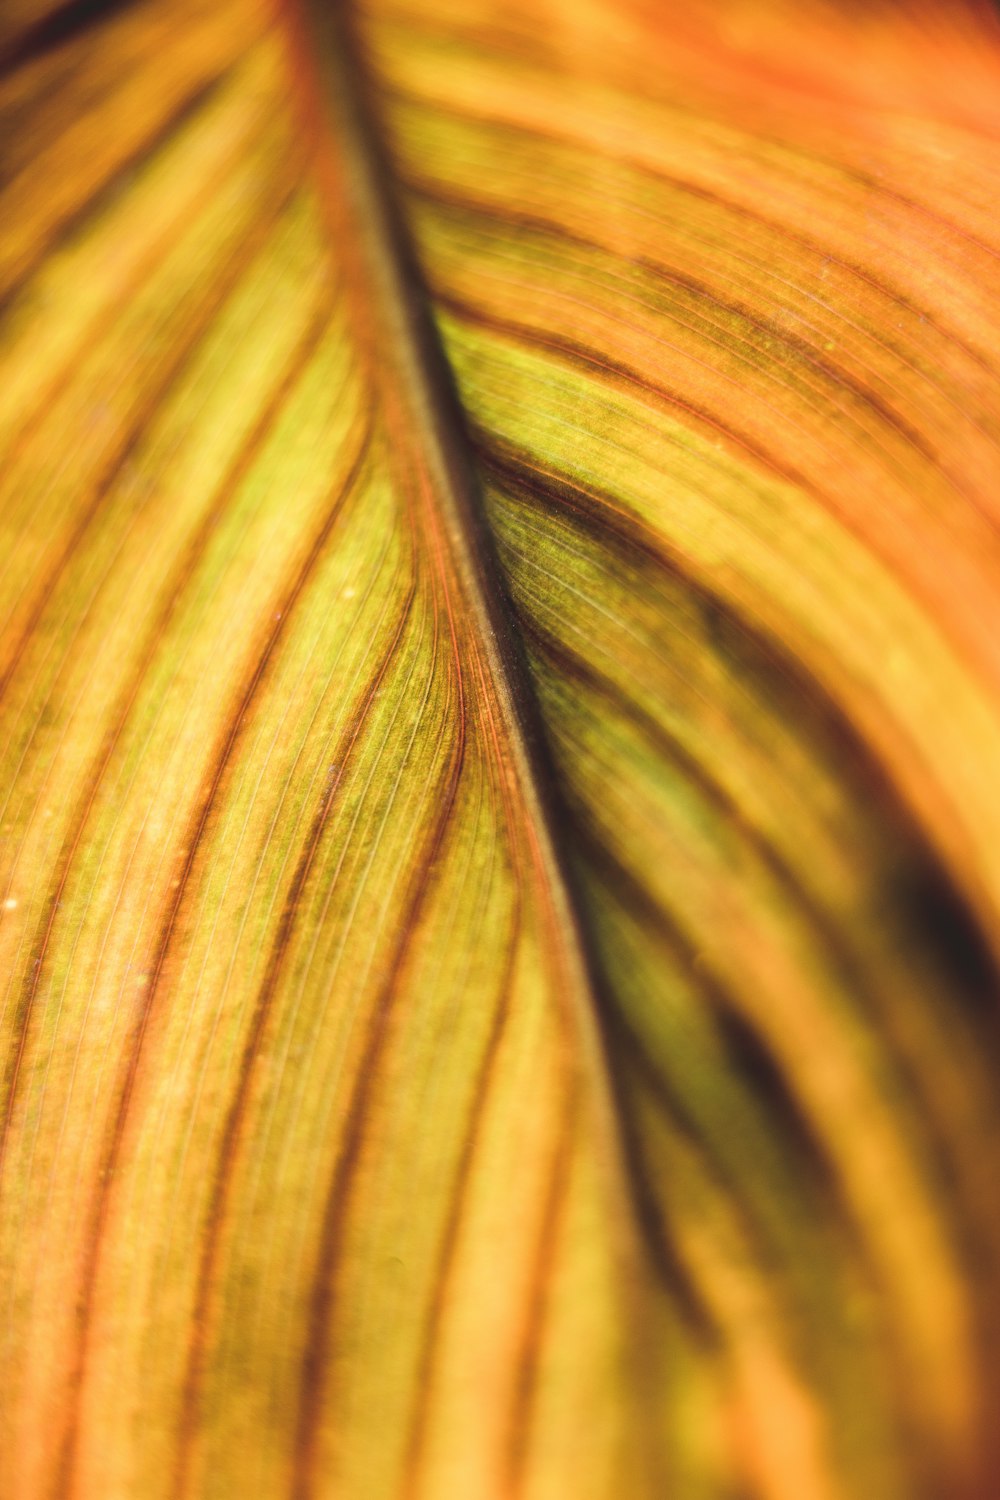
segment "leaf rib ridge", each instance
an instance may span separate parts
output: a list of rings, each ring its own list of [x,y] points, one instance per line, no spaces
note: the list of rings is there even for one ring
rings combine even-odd
[[[485,510],[474,448],[451,369],[430,310],[430,298],[397,194],[388,152],[366,80],[365,58],[348,5],[312,0],[285,0],[284,10],[295,67],[318,148],[317,168],[354,308],[358,337],[392,421],[407,435],[404,451],[421,475],[430,532],[443,531],[449,561],[486,670],[486,690],[497,705],[549,915],[560,938],[560,1003],[577,1063],[577,1074],[610,1196],[607,1218],[631,1307],[633,1350],[641,1364],[648,1337],[642,1317],[640,1286],[652,1279],[669,1282],[649,1207],[649,1190],[622,1111],[621,1078],[613,1057],[614,1016],[608,987],[568,851],[572,836],[571,816],[551,754],[517,616],[506,590]]]

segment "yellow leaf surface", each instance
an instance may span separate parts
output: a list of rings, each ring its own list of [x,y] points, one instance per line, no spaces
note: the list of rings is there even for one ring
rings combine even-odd
[[[544,0],[117,0],[12,0],[0,27],[0,1301],[0,1496],[20,1500],[905,1500],[994,1500],[1000,1480],[1000,1207],[1000,968],[1000,17],[976,0]]]

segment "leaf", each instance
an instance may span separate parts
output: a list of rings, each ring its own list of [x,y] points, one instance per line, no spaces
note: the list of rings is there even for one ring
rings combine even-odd
[[[0,299],[3,1113],[0,1129],[1,1493],[25,1497],[375,1497],[989,1500],[1000,1476],[995,1420],[1000,1262],[997,981],[1000,886],[998,583],[998,19],[985,5],[764,0],[528,6],[520,0],[308,0],[277,13],[253,0],[140,0],[109,6],[15,0],[0,29]]]

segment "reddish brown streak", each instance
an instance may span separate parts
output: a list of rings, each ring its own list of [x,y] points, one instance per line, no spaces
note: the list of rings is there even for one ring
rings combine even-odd
[[[742,449],[760,467],[775,477],[795,486],[818,501],[844,528],[867,545],[892,567],[897,561],[881,544],[876,546],[855,517],[830,493],[804,473],[784,463],[749,437],[716,416],[645,376],[635,368],[610,358],[563,336],[538,332],[535,328],[485,312],[448,293],[439,291],[435,295],[436,303],[470,326],[485,328],[516,340],[523,346],[548,350],[569,360],[579,368],[595,370],[615,381],[651,395],[668,407],[680,411],[717,433],[738,449]],[[975,513],[994,534],[1000,531],[1000,518],[985,508],[970,494],[961,488],[960,493]]]
[[[533,689],[511,623],[469,447],[467,425],[429,308],[426,290],[392,184],[391,170],[368,106],[363,67],[345,9],[303,0],[303,16],[293,22],[299,63],[314,75],[313,118],[327,120],[324,181],[339,207],[342,235],[358,247],[349,278],[355,285],[359,341],[374,353],[387,409],[399,408],[409,459],[421,470],[426,458],[442,483],[428,499],[428,525],[446,541],[458,587],[479,625],[466,646],[483,681],[483,710],[505,782],[520,804],[530,802],[537,824],[523,830],[555,952],[562,1021],[600,1056],[594,1099],[618,1152],[614,1105],[603,1093],[609,1066],[599,1012],[603,1002],[598,962],[563,848],[563,807]],[[294,1489],[295,1500],[308,1500],[317,1459],[332,1286],[329,1277],[347,1204],[354,1159],[360,1148],[367,1085],[354,1096],[347,1140],[326,1209],[300,1415]],[[386,1018],[379,1017],[370,1040],[372,1067],[381,1051]],[[419,407],[407,398],[406,382],[416,383],[432,399]],[[381,297],[393,311],[384,328],[370,312]]]
[[[138,294],[152,273],[159,269],[176,245],[179,237],[217,197],[235,158],[228,158],[219,175],[203,185],[182,219],[174,220],[129,279],[116,286],[114,298],[105,313],[86,329],[86,346],[98,348],[102,345],[118,319],[121,307]],[[21,454],[45,420],[54,404],[79,376],[78,363],[80,349],[78,344],[46,387],[38,392],[35,406],[19,430],[8,451],[8,463]],[[239,64],[235,64],[202,91],[178,117],[174,117],[148,153],[149,160],[160,147],[164,146],[188,119],[197,115],[205,104],[220,91]],[[81,211],[81,218],[88,216],[113,189],[106,185]],[[289,200],[287,185],[283,180],[276,200],[279,213]],[[250,136],[251,150],[263,139],[268,122],[262,121],[260,130]],[[49,247],[49,253],[54,253],[69,234],[68,230],[58,243]],[[245,151],[248,143],[241,140],[238,150]],[[136,163],[131,163],[127,171],[133,171]]]
[[[912,1117],[916,1125],[934,1115],[927,1092],[909,1064],[906,1042],[890,1010],[879,1004],[845,938],[822,907],[797,880],[793,871],[714,780],[656,723],[601,674],[553,639],[519,606],[520,625],[539,652],[561,672],[584,683],[607,700],[655,743],[659,759],[677,765],[722,812],[726,822],[740,831],[828,949],[835,970],[842,973],[848,988],[861,995],[897,1043],[891,1054],[899,1081],[915,1105]],[[693,963],[694,952],[670,915],[620,866],[595,831],[588,830],[584,809],[577,808],[578,828],[586,858],[625,904],[641,911],[645,926],[658,932],[676,950],[681,968],[696,980],[727,1036],[733,1023],[745,1024],[737,1001],[704,968]],[[780,1084],[780,1096],[772,1099],[782,1110],[782,1134],[800,1149],[810,1175],[824,1184],[824,1190],[838,1222],[864,1261],[858,1227],[825,1151],[771,1057],[774,1081]],[[900,823],[900,848],[914,847],[913,859],[932,868],[934,882],[948,882],[949,877],[931,849],[924,846],[922,831],[899,801],[865,746],[859,741],[853,746],[841,745],[836,756],[844,769],[860,757],[868,798]],[[939,1190],[950,1202],[967,1270],[977,1266],[983,1276],[984,1243],[958,1187],[961,1163],[950,1156],[947,1132],[920,1131],[924,1157],[935,1163]],[[676,1122],[678,1105],[661,1076],[654,1074],[658,1100]],[[642,1051],[624,1022],[614,1030],[628,1053]],[[979,1287],[984,1328],[988,1319],[996,1268],[985,1290]],[[585,529],[603,532],[603,546],[622,542],[596,521]],[[800,685],[795,694],[801,710],[816,695]],[[744,1199],[740,1182],[726,1178],[727,1187],[735,1202]],[[834,711],[826,703],[813,706],[828,721]],[[849,725],[837,724],[837,736],[855,734]],[[534,482],[529,488],[537,501],[544,495]],[[984,978],[994,993],[997,980]],[[688,1120],[684,1128],[698,1131]],[[759,1037],[756,1043],[770,1051]],[[507,483],[511,476],[502,468]]]
[[[147,988],[128,1057],[111,1130],[103,1156],[85,1242],[81,1288],[69,1384],[68,1411],[52,1492],[54,1499],[73,1493],[81,1402],[95,1290],[115,1168],[120,1155],[145,1040],[156,1005],[161,980],[178,923],[179,914],[206,829],[232,756],[243,734],[245,720],[269,669],[294,607],[319,558],[361,470],[370,438],[370,428],[365,426],[354,461],[284,599],[277,621],[271,623],[259,650],[254,653],[255,664],[232,715],[214,765],[207,792],[189,839],[181,875],[158,939]]]
[[[783,463],[748,437],[716,416],[643,375],[632,367],[598,353],[566,337],[541,333],[532,327],[488,313],[451,294],[440,290],[435,293],[435,304],[470,326],[483,328],[517,340],[522,345],[549,350],[568,359],[579,367],[592,369],[654,397],[671,409],[682,411],[744,452],[770,474],[809,493],[817,493],[810,481],[798,471]]]
[[[850,928],[843,929],[810,888],[802,883],[792,866],[721,783],[660,723],[611,679],[522,612],[522,627],[542,657],[568,678],[582,684],[636,729],[653,747],[660,762],[677,770],[718,813],[726,827],[737,831],[828,950],[832,972],[842,974],[846,990],[860,997],[863,1011],[873,1014],[895,1039],[893,1060],[904,1072],[920,1101],[919,1114],[926,1115],[930,1105],[906,1067],[907,1045],[892,1010],[881,1003],[850,943]],[[947,873],[937,865],[933,851],[925,845],[922,830],[891,791],[888,781],[861,742],[845,743],[841,733],[837,765],[845,783],[858,782],[857,796],[879,807],[885,824],[896,824],[895,850],[912,850],[911,859],[934,865],[934,883],[947,882]],[[646,922],[667,918],[652,897],[616,866],[613,885],[620,881],[643,906]],[[806,720],[822,706],[809,704],[807,693],[801,694],[799,734],[806,745],[811,740]],[[957,1166],[955,1162],[942,1177],[941,1191],[946,1193]],[[893,873],[886,868],[879,883],[888,890]],[[1000,1029],[993,1027],[992,1043],[1000,1047]],[[1000,991],[1000,976],[992,976],[988,984]],[[744,662],[741,669],[749,676],[752,670]],[[979,1030],[980,1046],[986,1038]]]
[[[977,502],[947,473],[930,444],[871,388],[861,383],[845,369],[832,363],[807,339],[762,316],[740,300],[722,296],[710,286],[662,262],[638,256],[630,262],[658,281],[688,294],[701,303],[738,316],[755,331],[779,343],[833,387],[842,387],[940,472],[978,510]],[[496,223],[502,223],[548,235],[587,252],[608,256],[609,249],[597,240],[565,227],[558,219],[499,210],[495,205],[447,192],[436,185],[414,184],[411,178],[410,191],[427,203]],[[754,346],[745,336],[725,336],[725,330],[706,318],[706,326],[723,336],[718,340],[695,325],[671,314],[671,322],[728,350],[741,345],[752,350]],[[470,305],[443,290],[431,290],[437,303],[473,312]],[[601,359],[592,351],[585,362],[619,373],[627,368],[616,361]],[[653,390],[660,389],[633,370],[628,370],[634,382]],[[995,526],[996,518],[983,511],[985,519]],[[531,329],[517,325],[519,331],[530,337]],[[743,444],[754,451],[749,439]],[[494,315],[480,314],[484,321]],[[551,335],[554,344],[562,341]]]
[[[411,1417],[403,1484],[407,1500],[414,1500],[418,1492],[426,1431],[427,1410],[431,1399],[438,1335],[453,1267],[471,1171],[488,1108],[496,1062],[510,1010],[512,976],[521,916],[520,882],[515,882],[515,900],[509,923],[511,936],[505,946],[504,964],[491,1026],[472,1092],[473,1104],[463,1135],[462,1147],[446,1219],[415,1378],[415,1399]]]
[[[184,327],[183,336],[171,345],[171,356],[160,373],[160,377],[127,428],[123,428],[118,449],[93,484],[90,493],[76,497],[77,518],[65,546],[42,581],[8,664],[0,677],[0,699],[4,695],[58,585],[78,555],[81,544],[94,521],[99,517],[109,486],[142,439],[166,397],[184,373],[228,295],[265,241],[292,199],[297,185],[282,182],[266,213],[256,220],[238,252],[227,258],[218,277],[208,287],[206,294]]]
[[[365,1125],[378,1078],[398,981],[417,931],[425,903],[440,877],[441,855],[455,802],[465,757],[466,729],[461,663],[456,654],[453,659],[459,695],[458,732],[448,780],[427,846],[416,854],[417,874],[412,884],[407,910],[389,966],[386,983],[374,1006],[363,1056],[356,1074],[357,1080],[347,1111],[340,1150],[324,1209],[311,1306],[308,1338],[303,1358],[298,1420],[293,1461],[292,1500],[310,1500],[314,1486],[320,1423],[328,1385],[330,1317],[334,1299],[338,1250],[365,1135]]]
[[[621,527],[606,514],[580,509],[576,488],[561,481],[545,483],[534,470],[529,474],[517,463],[484,449],[481,458],[507,492],[523,490],[538,503],[567,515],[606,550],[612,547],[632,568],[654,557],[659,568],[668,570],[698,606],[728,620],[735,633],[746,640],[747,654],[737,668],[752,686],[756,677],[770,696],[765,677],[773,672],[784,696],[795,704],[800,723],[806,718],[816,721],[818,752],[834,759],[839,775],[857,781],[859,798],[881,808],[883,819],[897,829],[896,846],[916,870],[924,871],[931,888],[947,893],[947,902],[959,911],[965,904],[947,869],[852,722],[812,675],[778,642],[735,614],[730,603],[711,595],[626,525]],[[913,1096],[928,1110],[925,1092],[906,1062],[908,1051],[890,1008],[878,1003],[846,938],[780,855],[712,777],[661,727],[595,669],[550,636],[521,604],[517,606],[521,627],[536,648],[560,670],[601,694],[655,743],[658,758],[679,768],[722,813],[729,826],[737,827],[809,923],[854,992],[866,994],[868,1005],[898,1042],[892,1057]],[[644,920],[658,928],[671,919],[615,865],[608,880],[612,888],[643,904]],[[992,996],[1000,983],[984,939],[969,914],[970,930],[964,944],[982,957],[976,986]],[[956,1180],[956,1164],[940,1158],[942,1191],[949,1192]],[[962,1214],[968,1256],[975,1257],[976,1231]],[[982,1007],[977,989],[967,997],[978,1017]],[[592,861],[598,848],[607,860],[609,852],[586,839]],[[884,889],[895,881],[892,869],[882,875]],[[586,836],[586,820],[576,826]],[[999,1044],[994,1026],[993,1045]]]
[[[878,277],[870,270],[839,255],[801,231],[751,206],[685,178],[674,175],[643,161],[625,156],[617,156],[613,159],[640,176],[696,198],[714,207],[747,219],[810,253],[819,261],[829,262],[867,285],[880,296],[917,318],[993,378],[997,372],[982,353],[969,345],[955,332],[941,325],[933,313],[916,305],[909,296]],[[574,138],[533,125],[529,129],[503,118],[443,104],[437,99],[434,107],[448,117],[468,123],[501,129],[506,133],[565,149],[579,148]],[[451,197],[441,183],[411,178],[404,179],[406,187],[416,195],[461,203],[465,200]],[[386,89],[387,96],[408,107],[422,108],[427,102],[398,88]],[[513,211],[509,216],[511,222],[519,222],[519,215]]]
[[[411,578],[390,643],[355,712],[350,715],[351,728],[335,755],[336,774],[325,787],[297,863],[253,1011],[234,1092],[224,1126],[205,1225],[192,1320],[192,1333],[184,1382],[176,1451],[174,1491],[177,1500],[185,1500],[191,1485],[194,1448],[198,1432],[199,1402],[203,1383],[211,1297],[241,1133],[260,1047],[288,952],[295,918],[319,849],[321,838],[370,712],[396,654],[411,614],[416,592],[415,580]]]
[[[883,178],[861,170],[838,158],[798,145],[794,154],[802,161],[827,167],[874,193],[893,199],[905,208],[963,239],[992,259],[1000,259],[1000,250],[970,230],[925,204],[889,186]],[[492,126],[503,130],[578,148],[579,142],[556,132],[544,131],[534,125],[526,126],[499,115],[485,115],[480,112],[444,105],[440,99],[433,99],[434,107],[443,114]],[[653,178],[676,181],[683,186],[688,185],[680,179],[673,179],[656,167],[623,154],[614,158]],[[384,89],[386,95],[414,108],[427,107],[428,100],[396,86]],[[787,152],[789,143],[781,137],[758,132],[755,139]],[[637,97],[647,96],[652,103],[662,105],[663,98],[635,88],[634,81],[630,87]],[[977,133],[989,140],[993,137],[979,125]]]
[[[909,843],[947,889],[957,907],[968,908],[965,892],[956,881],[950,864],[929,840],[918,819],[856,723],[813,670],[773,629],[713,589],[693,572],[684,556],[671,548],[637,516],[622,509],[612,497],[539,466],[523,454],[500,444],[489,434],[481,432],[473,436],[483,469],[494,475],[501,488],[523,491],[552,515],[571,518],[583,533],[603,547],[613,546],[632,562],[653,562],[663,575],[675,581],[704,613],[725,623],[748,648],[760,671],[771,673],[795,699],[797,714],[807,711],[835,737],[838,755],[863,764],[870,795],[907,829]],[[996,962],[986,931],[970,907],[968,939],[990,972],[982,987],[993,993],[998,982]]]
[[[99,793],[143,681],[217,523],[266,438],[291,385],[317,343],[331,312],[328,304],[316,315],[291,357],[291,363],[189,543],[166,592],[164,602],[151,627],[134,672],[110,715],[112,728],[85,777],[84,789],[57,860],[55,884],[39,926],[34,946],[37,956],[13,1022],[16,1039],[12,1065],[9,1071],[3,1117],[0,1127],[0,1169],[2,1173],[36,998],[44,970],[48,950],[69,876]]]
[[[568,1196],[567,1176],[571,1162],[578,1101],[571,1096],[550,1170],[549,1188],[545,1200],[532,1273],[517,1365],[517,1382],[508,1420],[506,1450],[506,1481],[504,1494],[512,1500],[521,1493],[530,1440],[532,1414],[552,1272],[559,1241],[559,1234]]]
[[[198,85],[134,152],[116,166],[108,178],[80,205],[71,210],[38,245],[32,259],[19,268],[16,275],[0,293],[0,313],[4,312],[25,288],[41,264],[76,230],[92,215],[108,202],[122,183],[126,182],[139,165],[148,160],[216,94],[244,59],[239,55],[205,83]]]
[[[985,1245],[969,1206],[977,1201],[974,1189],[960,1190],[966,1164],[935,1108],[934,1096],[914,1068],[906,1031],[893,1007],[886,1003],[850,944],[850,928],[843,930],[782,856],[720,784],[677,741],[613,682],[523,616],[522,625],[540,653],[562,673],[588,686],[651,742],[662,764],[675,767],[721,815],[722,822],[739,833],[828,952],[831,972],[842,977],[846,992],[856,995],[862,1015],[875,1017],[891,1044],[884,1049],[883,1060],[893,1062],[893,1096],[910,1101],[907,1115],[920,1140],[921,1157],[934,1164],[937,1190],[948,1205],[971,1288],[988,1303],[1000,1268],[993,1267],[988,1290],[983,1289]],[[586,856],[619,901],[636,912],[648,930],[658,932],[675,954],[680,968],[697,985],[725,1033],[746,1025],[756,1046],[767,1055],[772,1084],[770,1102],[781,1106],[781,1135],[799,1150],[810,1178],[821,1186],[833,1212],[855,1246],[861,1247],[859,1228],[832,1159],[795,1095],[794,1080],[785,1078],[768,1042],[757,1032],[725,982],[713,976],[673,917],[617,860],[579,809],[579,827]],[[872,802],[882,808],[885,820],[899,816],[899,848],[921,840],[921,831],[893,801],[892,792],[868,789]],[[673,1113],[679,1107],[664,1080],[659,1078],[657,1096]],[[994,1026],[992,1039],[983,1028],[977,1033],[980,1046],[991,1041],[996,1058],[998,1037]],[[744,1195],[736,1178],[727,1181],[727,1190],[737,1203]],[[637,1059],[644,1046],[621,1022]],[[921,850],[912,857],[934,862],[933,851]],[[878,768],[863,767],[877,787]],[[947,875],[935,865],[935,880],[947,880]],[[881,884],[887,889],[893,877],[886,871]],[[847,774],[849,752],[845,754],[842,774]],[[734,1075],[740,1072],[739,1059],[733,1058]],[[937,1130],[925,1128],[936,1119]]]
[[[719,617],[728,620],[767,661],[780,676],[806,694],[856,744],[862,743],[860,729],[847,716],[842,706],[803,658],[762,620],[714,592],[695,575],[687,558],[668,544],[667,538],[648,527],[639,516],[626,510],[613,497],[539,465],[483,430],[472,434],[482,464],[541,501],[548,510],[569,511],[584,531],[594,539],[613,538],[630,553],[654,560],[665,573],[682,580],[692,596],[704,602]],[[866,746],[865,753],[871,766],[877,764],[875,752]],[[879,781],[889,788],[892,779],[880,768]],[[908,810],[909,822],[916,828],[917,821]],[[900,793],[892,794],[901,806]]]
[[[115,14],[129,0],[61,0],[23,25],[0,49],[0,79],[54,49],[62,47],[73,40],[80,32],[86,32],[93,24],[96,18],[103,21]]]

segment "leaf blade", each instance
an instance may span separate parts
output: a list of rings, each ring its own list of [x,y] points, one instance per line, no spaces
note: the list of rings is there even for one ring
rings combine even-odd
[[[865,43],[881,72],[854,76],[853,31],[818,5],[801,22],[830,52],[807,67],[786,60],[787,16],[775,6],[759,43],[721,34],[708,9],[664,23],[635,9],[613,29],[602,7],[538,17],[396,4],[361,9],[416,270],[371,205],[344,209],[368,149],[340,114],[312,162],[300,148],[271,25],[247,5],[212,13],[178,3],[130,9],[33,62],[52,88],[8,203],[28,203],[10,236],[4,524],[12,541],[6,661],[14,873],[0,937],[13,981],[3,1188],[29,1228],[7,1241],[10,1479],[25,1493],[210,1495],[238,1488],[355,1494],[660,1493],[789,1495],[987,1493],[993,1457],[977,1425],[992,1362],[994,962],[988,948],[995,898],[991,483],[996,471],[990,223],[992,53],[969,12],[931,32],[970,84],[960,107],[933,80],[920,27],[876,17]],[[385,267],[425,281],[465,412],[451,398]],[[480,483],[512,608],[484,568],[474,487]],[[455,474],[468,420],[479,473]],[[651,1264],[615,1251],[632,1222]],[[168,13],[190,29],[161,55]],[[528,679],[501,643],[521,633]],[[938,163],[961,142],[961,173]]]

